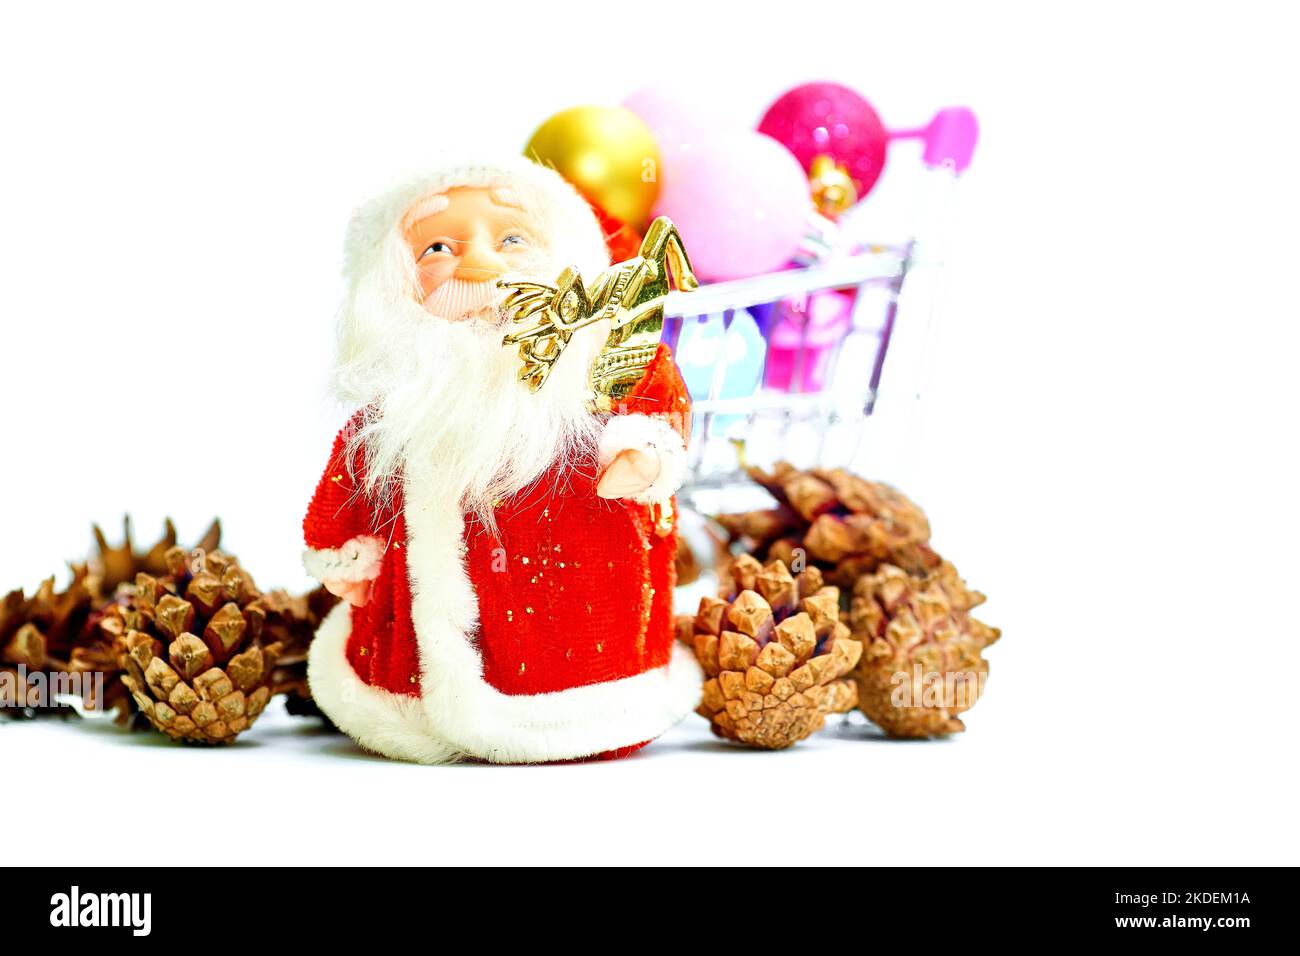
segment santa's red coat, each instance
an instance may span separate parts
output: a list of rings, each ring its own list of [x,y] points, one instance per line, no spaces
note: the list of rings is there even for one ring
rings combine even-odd
[[[477,602],[477,629],[467,636],[480,658],[482,680],[505,696],[549,695],[666,669],[673,652],[672,600],[676,530],[657,527],[650,506],[629,500],[608,500],[595,494],[597,463],[590,461],[544,478],[498,506],[494,534],[472,519],[463,523],[462,562]],[[346,661],[360,683],[398,697],[421,699],[424,680],[420,642],[412,613],[412,590],[439,586],[430,580],[448,572],[438,567],[409,567],[407,519],[400,496],[384,513],[375,512],[361,488],[364,462],[344,462],[347,428],[336,438],[330,460],[309,507],[303,527],[309,552],[327,557],[318,567],[319,577],[331,577],[331,567],[364,568],[360,577],[375,576],[367,604],[350,609],[350,627],[345,646]],[[652,416],[671,424],[684,441],[689,433],[689,396],[666,346],[662,346],[639,386],[620,407],[620,412]],[[583,755],[545,752],[548,759]],[[624,749],[643,742],[638,739],[619,742]]]

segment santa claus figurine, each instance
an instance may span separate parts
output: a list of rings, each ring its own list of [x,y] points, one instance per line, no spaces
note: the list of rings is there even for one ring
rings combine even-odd
[[[625,755],[659,735],[697,705],[702,678],[692,656],[672,639],[675,528],[668,505],[683,476],[690,404],[667,346],[661,345],[639,382],[611,413],[593,411],[589,372],[611,329],[606,321],[576,331],[540,390],[520,381],[520,353],[501,344],[511,326],[498,281],[514,277],[549,282],[570,265],[589,280],[610,265],[598,219],[584,200],[555,172],[522,160],[488,165],[453,165],[422,175],[362,207],[349,228],[335,381],[340,398],[359,410],[340,432],[304,522],[307,570],[342,599],[322,624],[311,649],[309,676],[313,697],[328,716],[365,748],[396,758],[432,764],[466,757],[496,762],[539,762]]]

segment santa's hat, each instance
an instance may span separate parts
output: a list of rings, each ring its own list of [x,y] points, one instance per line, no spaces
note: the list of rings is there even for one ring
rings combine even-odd
[[[587,201],[555,171],[521,157],[491,162],[445,162],[406,178],[397,186],[372,199],[356,211],[349,227],[345,247],[345,276],[354,281],[378,264],[387,245],[400,240],[406,214],[420,201],[455,188],[498,188],[512,193],[522,207],[536,217],[554,250],[555,260],[577,267],[585,276],[593,277],[611,263],[599,221]]]

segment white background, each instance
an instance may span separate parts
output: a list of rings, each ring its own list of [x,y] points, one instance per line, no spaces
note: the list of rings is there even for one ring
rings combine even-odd
[[[893,126],[917,125],[941,104],[968,103],[980,114],[983,139],[963,189],[918,485],[939,546],[990,599],[983,616],[1003,629],[985,699],[968,716],[969,732],[946,742],[892,744],[854,726],[773,755],[716,746],[696,717],[633,760],[588,766],[420,768],[365,757],[344,741],[268,716],[234,748],[214,753],[77,725],[0,725],[6,783],[25,782],[45,821],[73,821],[93,794],[219,801],[231,829],[272,829],[274,839],[229,845],[230,861],[743,863],[1295,863],[1296,498],[1297,205],[1294,26],[1263,5],[965,5],[826,3],[512,4],[488,5],[64,5],[7,9],[0,20],[0,397],[5,413],[0,583],[31,585],[88,545],[88,524],[131,512],[144,538],[170,513],[190,539],[219,511],[231,546],[265,585],[307,586],[298,564],[299,520],[340,417],[324,398],[343,227],[351,207],[389,174],[448,144],[514,154],[540,119],[569,104],[616,101],[639,84],[675,77],[747,123],[792,83],[831,77],[863,89]],[[14,842],[15,862],[155,862],[148,840]]]

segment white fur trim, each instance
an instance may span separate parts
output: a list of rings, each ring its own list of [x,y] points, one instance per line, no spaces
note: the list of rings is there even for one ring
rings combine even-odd
[[[677,431],[664,420],[643,414],[624,414],[613,416],[607,421],[599,442],[598,454],[600,467],[604,468],[620,452],[631,449],[644,450],[651,449],[657,452],[662,466],[660,474],[650,487],[632,499],[641,504],[665,503],[680,487],[686,474],[686,454],[683,442]]]
[[[307,549],[302,556],[305,571],[319,582],[328,580],[355,581],[371,580],[378,576],[385,548],[384,542],[377,537],[362,535],[351,539],[338,549]]]
[[[586,200],[556,171],[522,157],[506,157],[488,162],[452,159],[443,157],[361,206],[352,217],[345,242],[345,275],[354,281],[376,268],[394,239],[400,244],[403,220],[417,203],[453,188],[498,187],[509,190],[519,202],[539,196],[547,208],[533,210],[544,219],[557,261],[574,266],[590,279],[609,265],[609,255],[598,220]]]
[[[343,655],[350,609],[340,604],[326,619],[312,644],[309,676],[314,698],[329,717],[363,746],[399,759],[436,764],[468,755],[499,763],[541,762],[583,757],[656,738],[697,706],[704,676],[689,649],[675,643],[668,665],[620,680],[532,696],[503,694],[486,682],[473,636],[477,630],[477,600],[460,555],[463,521],[454,502],[441,501],[421,484],[408,480],[406,491],[407,552],[412,590],[412,615],[419,650],[423,704],[363,685]]]
[[[458,752],[430,730],[421,700],[367,685],[357,677],[346,657],[346,643],[351,630],[351,606],[342,601],[332,609],[319,627],[310,648],[307,676],[313,699],[338,727],[368,750],[396,759],[429,764],[442,763],[456,758]]]

